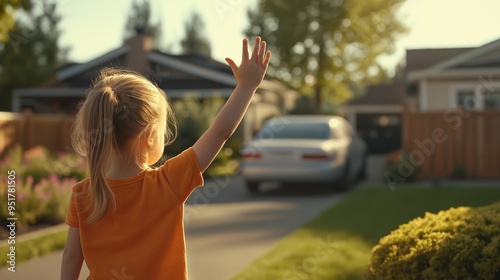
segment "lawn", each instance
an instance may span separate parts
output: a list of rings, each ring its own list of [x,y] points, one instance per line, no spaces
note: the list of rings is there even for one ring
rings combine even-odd
[[[38,257],[51,252],[58,250],[63,249],[66,243],[67,232],[67,228],[48,233],[32,239],[26,240],[16,240],[15,248],[16,256],[16,263],[22,262],[30,259],[34,257]],[[8,261],[10,257],[6,255],[10,252],[10,246],[13,244],[6,244],[0,247],[0,267],[9,265]]]
[[[435,212],[458,206],[481,206],[493,203],[500,200],[500,188],[460,187],[431,188],[420,186],[400,188],[392,193],[387,187],[358,189],[351,192],[339,203],[333,206],[302,227],[296,230],[280,241],[266,254],[252,263],[249,267],[233,278],[233,280],[254,279],[281,279],[285,280],[322,279],[365,279],[366,272],[369,262],[372,247],[378,243],[379,239],[398,227],[399,225],[419,216],[423,216],[427,212]]]

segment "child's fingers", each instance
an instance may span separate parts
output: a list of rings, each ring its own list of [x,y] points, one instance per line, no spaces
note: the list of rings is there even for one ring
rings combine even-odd
[[[248,60],[249,58],[248,43],[248,39],[246,38],[243,39],[242,54],[242,61]]]
[[[255,45],[254,43],[251,59],[256,60],[258,59],[258,53],[260,45],[261,40],[260,36],[257,36],[255,39]]]
[[[265,48],[266,50],[266,42],[264,41],[263,40],[260,44],[259,55],[259,59],[260,61],[264,61],[264,60],[266,53]]]
[[[233,60],[229,58],[225,58],[225,60],[229,65],[234,75],[235,73],[236,75],[237,69],[238,71],[238,67],[237,65]]]
[[[263,64],[266,68],[269,63],[271,56],[271,51],[269,50],[267,50],[266,53],[263,63]]]

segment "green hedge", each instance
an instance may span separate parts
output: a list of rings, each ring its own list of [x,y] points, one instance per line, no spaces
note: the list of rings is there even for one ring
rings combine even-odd
[[[379,244],[373,248],[370,269],[370,278],[387,280],[394,279],[402,280],[409,279],[500,279],[500,202],[489,206],[477,208],[465,207],[454,208],[434,214],[428,213],[422,218],[417,218],[401,226],[396,230],[381,239]]]
[[[30,259],[34,257],[38,257],[51,252],[64,248],[65,246],[67,235],[67,228],[44,235],[31,239],[22,241],[16,240],[16,252],[16,264]],[[8,265],[9,256],[7,256],[8,252],[11,245],[7,244],[0,247],[0,267]]]

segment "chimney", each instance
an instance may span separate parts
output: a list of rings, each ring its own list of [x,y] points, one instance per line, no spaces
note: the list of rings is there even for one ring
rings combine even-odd
[[[147,54],[154,48],[154,40],[152,36],[145,34],[144,29],[140,27],[136,27],[136,35],[132,37],[127,41],[128,47],[128,52],[126,56],[126,66],[142,74],[146,74],[149,65],[148,64]]]

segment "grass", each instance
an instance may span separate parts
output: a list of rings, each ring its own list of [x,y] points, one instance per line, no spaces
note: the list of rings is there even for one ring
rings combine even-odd
[[[422,216],[427,212],[435,212],[458,206],[481,206],[493,203],[500,199],[500,188],[484,188],[480,187],[460,188],[429,188],[419,186],[398,189],[393,193],[386,187],[357,189],[348,194],[342,201],[330,208],[305,225],[299,228],[278,242],[267,254],[256,260],[242,272],[234,277],[233,280],[257,279],[284,279],[288,280],[319,279],[365,279],[373,246],[377,244],[380,238],[388,234],[400,225],[418,216]]]
[[[67,229],[53,232],[34,238],[27,240],[20,241],[18,238],[16,241],[16,265],[20,262],[36,257],[64,248],[66,241],[67,233]],[[8,259],[9,247],[13,245],[6,245],[0,247],[0,267],[8,265]]]

